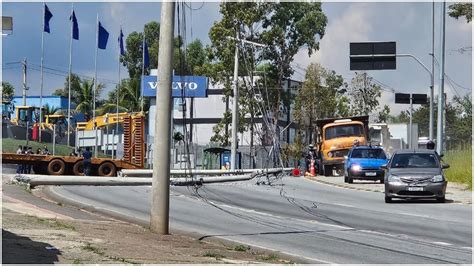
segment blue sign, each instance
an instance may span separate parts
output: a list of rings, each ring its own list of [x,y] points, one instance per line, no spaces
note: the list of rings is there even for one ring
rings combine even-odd
[[[191,98],[207,98],[207,93],[208,81],[207,77],[201,76],[173,76],[172,87],[172,97],[176,98],[180,97]],[[142,76],[142,86],[145,97],[156,97],[156,91],[158,86],[157,77],[155,76]]]

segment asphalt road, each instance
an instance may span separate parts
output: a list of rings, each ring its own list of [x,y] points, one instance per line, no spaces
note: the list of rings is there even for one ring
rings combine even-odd
[[[472,218],[470,205],[452,204],[440,204],[433,202],[417,202],[385,204],[382,193],[350,190],[317,183],[301,178],[285,177],[280,180],[275,180],[269,185],[257,185],[257,179],[246,182],[206,185],[197,189],[190,187],[171,187],[170,228],[198,233],[202,239],[217,237],[298,256],[307,262],[338,263],[459,263],[472,264]],[[54,187],[53,192],[63,197],[100,208],[114,211],[142,222],[149,222],[150,198],[150,187],[71,187]]]

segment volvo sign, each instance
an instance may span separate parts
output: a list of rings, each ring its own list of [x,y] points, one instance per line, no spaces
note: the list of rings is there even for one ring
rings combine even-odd
[[[177,98],[206,98],[207,96],[208,78],[203,76],[173,76],[172,87],[172,97]],[[142,76],[142,86],[144,94],[144,97],[156,97],[156,91],[158,87],[157,76]]]

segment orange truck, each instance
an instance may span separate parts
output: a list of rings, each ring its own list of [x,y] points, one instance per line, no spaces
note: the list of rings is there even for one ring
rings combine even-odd
[[[318,173],[327,176],[333,175],[334,171],[339,175],[342,175],[344,166],[345,158],[352,146],[357,143],[360,145],[367,145],[368,141],[368,116],[356,116],[352,117],[336,118],[316,120],[317,132],[317,145],[319,156],[317,161],[318,169]]]

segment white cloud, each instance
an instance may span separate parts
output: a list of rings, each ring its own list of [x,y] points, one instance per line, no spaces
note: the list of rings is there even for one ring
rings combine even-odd
[[[349,70],[349,43],[352,41],[368,41],[369,35],[372,30],[372,26],[367,17],[372,11],[371,5],[367,3],[353,3],[345,11],[336,18],[329,18],[326,30],[326,34],[320,42],[320,50],[308,58],[308,53],[307,48],[302,48],[295,57],[295,62],[305,67],[311,63],[317,62],[328,68],[334,70],[340,74],[347,74]]]

